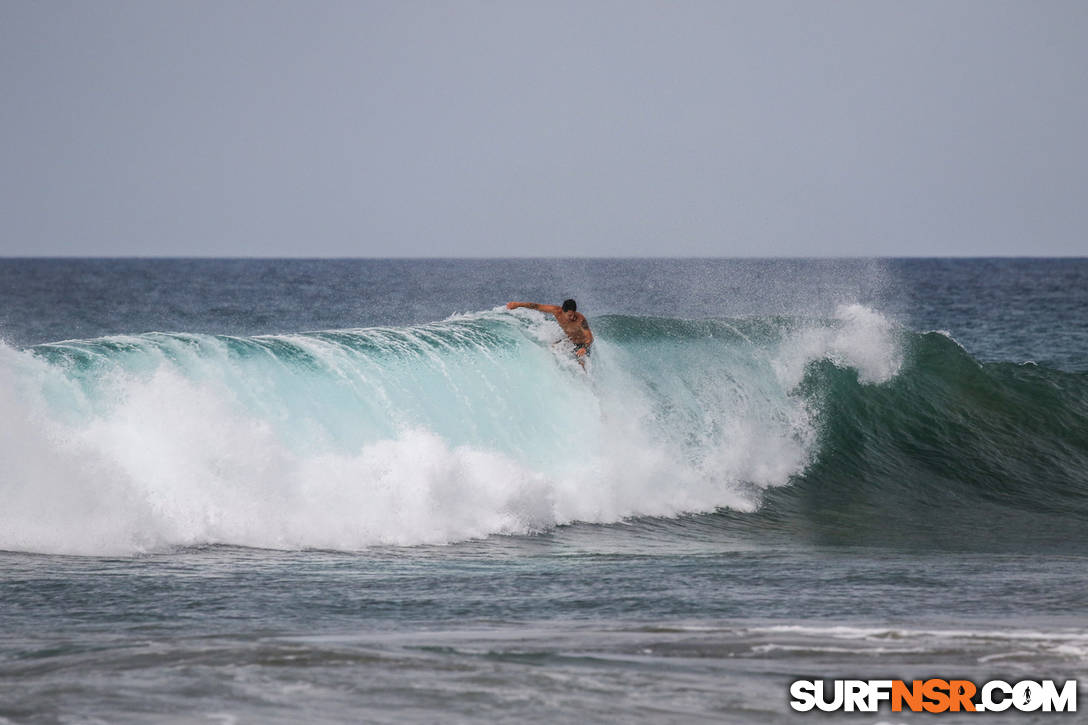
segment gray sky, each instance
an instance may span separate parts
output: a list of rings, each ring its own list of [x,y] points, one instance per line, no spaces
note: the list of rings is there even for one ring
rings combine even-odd
[[[468,256],[1088,255],[1088,1],[728,2],[610,0],[317,2],[233,1],[1,0],[0,10],[0,255]]]

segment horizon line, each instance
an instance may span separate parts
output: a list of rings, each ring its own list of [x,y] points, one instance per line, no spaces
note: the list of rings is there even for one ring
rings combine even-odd
[[[155,261],[208,260],[239,261],[495,261],[532,261],[562,259],[644,261],[713,260],[745,261],[796,260],[987,260],[998,259],[1045,260],[1077,260],[1088,259],[1088,255],[1082,254],[1042,255],[1015,254],[965,255],[785,255],[737,255],[619,256],[584,255],[510,256],[447,255],[425,256],[385,256],[363,255],[354,256],[194,255],[12,255],[0,254],[0,260],[140,260]]]

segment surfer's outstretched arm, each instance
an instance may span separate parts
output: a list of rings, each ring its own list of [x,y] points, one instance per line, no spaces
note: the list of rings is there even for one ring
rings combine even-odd
[[[510,310],[516,309],[521,307],[537,310],[555,315],[562,311],[561,307],[553,305],[541,304],[533,302],[518,302],[512,301],[507,303],[506,307]]]

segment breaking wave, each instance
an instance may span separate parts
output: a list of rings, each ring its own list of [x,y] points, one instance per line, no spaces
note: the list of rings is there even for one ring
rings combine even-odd
[[[720,517],[731,526],[857,537],[859,529],[894,533],[901,505],[930,517],[927,506],[968,497],[1001,510],[1088,517],[1085,376],[1028,366],[977,363],[946,336],[906,332],[870,308],[848,304],[829,320],[777,318],[693,321],[612,315],[594,319],[595,351],[586,371],[578,365],[557,326],[530,312],[483,311],[425,325],[247,337],[162,332],[52,343],[21,350],[0,344],[0,496],[0,550],[87,554],[130,553],[204,544],[354,550],[376,545],[442,544],[498,534],[530,533],[574,522],[603,523],[693,513]]]

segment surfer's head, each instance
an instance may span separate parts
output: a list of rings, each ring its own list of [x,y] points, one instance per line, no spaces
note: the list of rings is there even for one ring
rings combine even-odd
[[[577,319],[577,313],[576,315],[577,305],[574,299],[566,299],[562,305],[562,311],[564,319],[571,323],[575,322]]]

